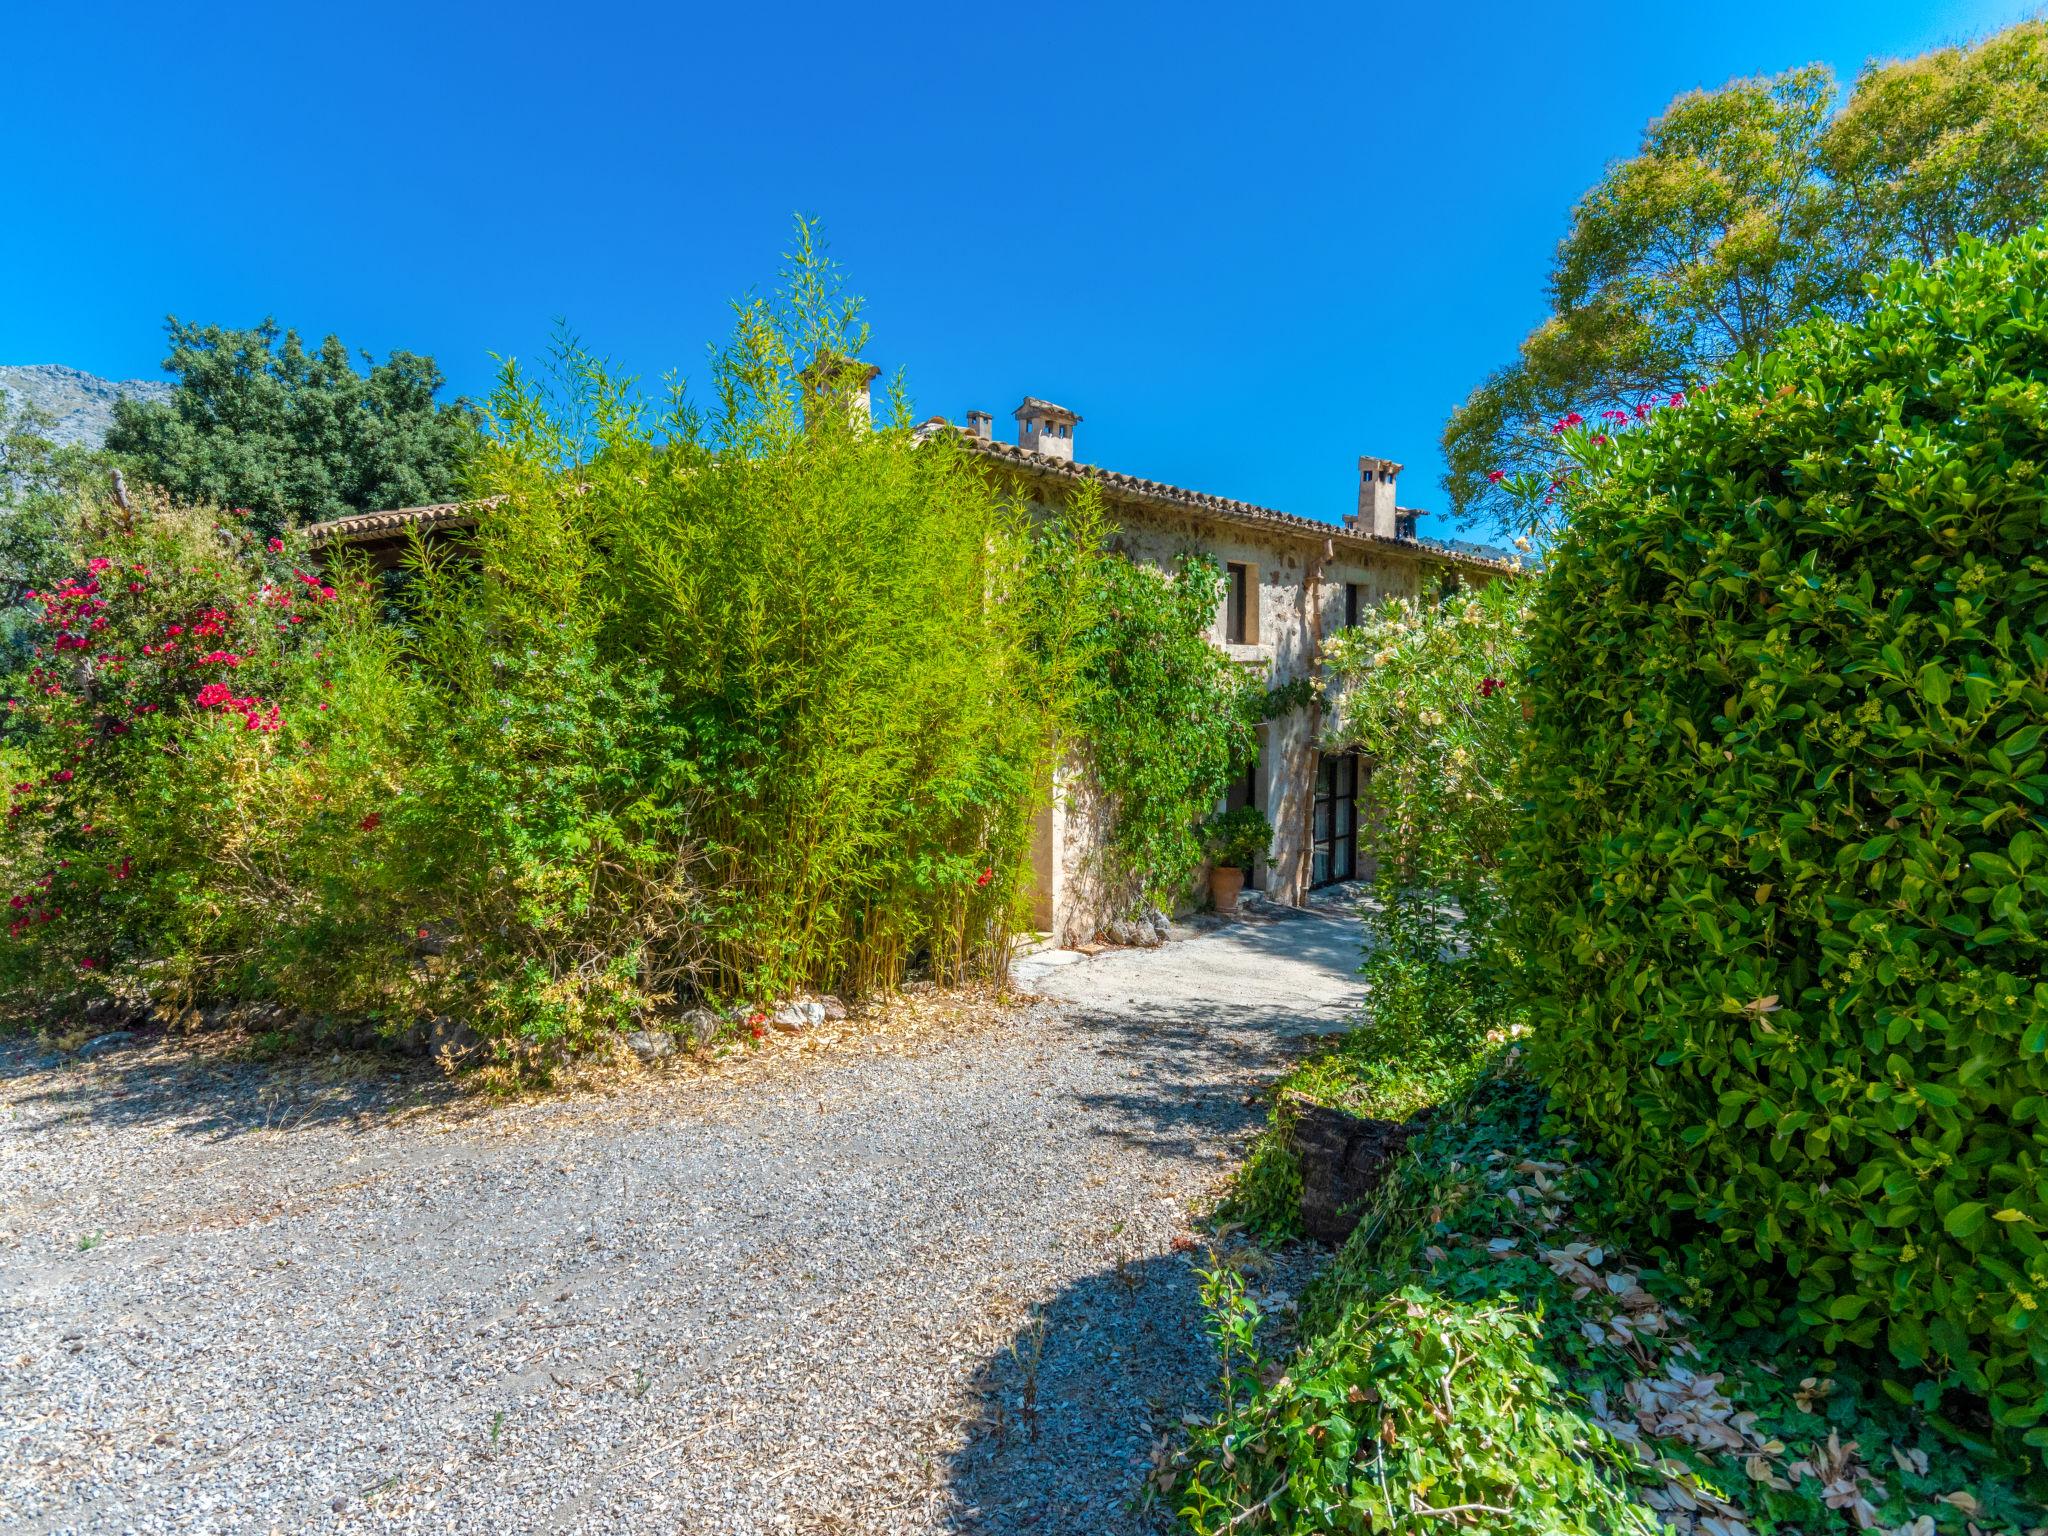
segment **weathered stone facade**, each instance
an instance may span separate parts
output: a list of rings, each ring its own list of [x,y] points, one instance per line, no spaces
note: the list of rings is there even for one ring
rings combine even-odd
[[[1113,523],[1112,547],[1133,559],[1165,570],[1184,552],[1201,552],[1223,565],[1247,568],[1242,636],[1230,635],[1231,603],[1221,604],[1211,638],[1271,689],[1318,673],[1324,640],[1348,620],[1389,596],[1413,596],[1450,578],[1481,586],[1512,568],[1507,561],[1419,540],[1412,535],[1416,513],[1395,506],[1397,463],[1361,457],[1357,514],[1338,526],[1116,473],[1075,461],[1071,424],[1056,455],[1033,449],[1026,424],[1048,418],[1077,423],[1075,413],[1029,398],[1018,410],[1019,442],[1015,446],[991,440],[988,413],[972,412],[965,430],[936,417],[924,431],[960,430],[968,450],[1042,508],[1060,501],[1085,479],[1099,487]],[[1132,895],[1105,880],[1101,856],[1111,814],[1085,773],[1071,763],[1058,773],[1034,840],[1034,922],[1062,945],[1084,943],[1129,913]],[[1319,882],[1315,854],[1322,707],[1312,704],[1281,714],[1261,727],[1261,755],[1249,788],[1275,829],[1271,855],[1251,876],[1251,884],[1277,903],[1300,905]],[[1186,894],[1185,905],[1198,906],[1206,897],[1206,871]]]

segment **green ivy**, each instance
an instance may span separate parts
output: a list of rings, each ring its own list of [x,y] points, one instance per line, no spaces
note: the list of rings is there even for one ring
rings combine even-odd
[[[1112,880],[1124,884],[1140,899],[1170,906],[1205,857],[1202,821],[1231,783],[1256,757],[1256,730],[1267,693],[1257,678],[1230,661],[1208,639],[1224,589],[1223,573],[1213,561],[1190,553],[1166,573],[1115,555],[1099,561],[1097,617],[1083,644],[1090,661],[1077,721],[1097,785],[1112,808],[1112,823],[1104,852]]]

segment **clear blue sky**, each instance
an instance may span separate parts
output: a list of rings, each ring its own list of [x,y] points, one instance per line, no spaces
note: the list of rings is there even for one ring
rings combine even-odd
[[[673,367],[701,385],[706,343],[726,334],[728,299],[771,281],[795,210],[816,215],[871,311],[874,361],[905,370],[919,414],[1007,413],[1027,391],[1081,411],[1080,456],[1092,462],[1329,519],[1347,511],[1359,452],[1403,460],[1402,502],[1439,506],[1437,438],[1446,413],[1542,315],[1542,277],[1572,201],[1678,91],[1819,59],[1848,79],[1863,62],[1967,38],[2032,13],[2040,0],[1807,0],[1594,8],[1531,4],[1274,6],[952,4],[910,7],[459,4],[72,4],[9,6],[0,76],[0,362],[60,362],[112,377],[157,376],[163,316],[246,325],[263,315],[382,354],[398,346],[435,355],[459,392],[486,390],[494,352],[538,356],[556,317],[648,382]]]

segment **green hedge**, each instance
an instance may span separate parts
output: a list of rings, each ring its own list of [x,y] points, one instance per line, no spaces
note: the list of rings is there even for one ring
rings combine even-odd
[[[1612,444],[1586,438],[1569,531],[1553,554],[1533,626],[1524,824],[1509,860],[1512,935],[1531,961],[1539,995],[1535,1062],[1559,1102],[1614,1164],[1616,1202],[1745,1322],[1791,1322],[1826,1346],[1889,1348],[1929,1409],[1968,1425],[1954,1389],[1986,1399],[1999,1425],[2048,1447],[2048,991],[2040,977],[2048,904],[2048,550],[2048,229],[1998,248],[1972,244],[1937,268],[1895,268],[1860,324],[1818,321]]]

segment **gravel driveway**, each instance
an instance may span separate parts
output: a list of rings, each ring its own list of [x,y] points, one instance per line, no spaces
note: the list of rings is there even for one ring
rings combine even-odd
[[[219,1045],[119,1042],[79,1060],[18,1040],[0,1043],[0,1523],[8,1531],[1095,1532],[1146,1528],[1132,1502],[1155,1444],[1211,1387],[1191,1260],[1173,1241],[1256,1119],[1245,1092],[1277,1071],[1301,1034],[1332,1027],[1355,997],[1356,922],[1292,913],[1023,973],[1044,1000],[1003,1009],[914,1000],[887,1023],[815,1050],[780,1043],[722,1071],[665,1073],[537,1102],[494,1101],[364,1058],[237,1059]],[[1277,1303],[1300,1279],[1282,1269],[1266,1281]]]

